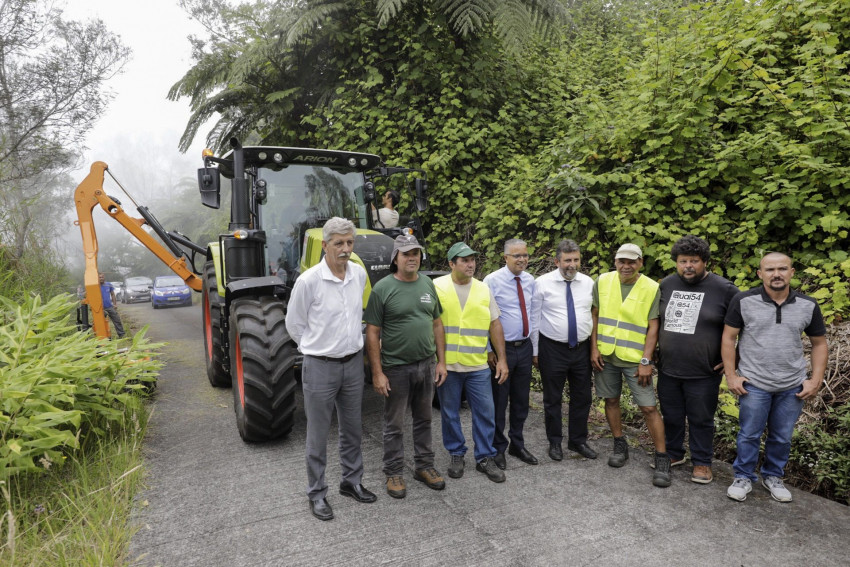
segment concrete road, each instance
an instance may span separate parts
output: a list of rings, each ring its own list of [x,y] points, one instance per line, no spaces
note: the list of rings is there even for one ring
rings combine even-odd
[[[631,458],[621,470],[606,465],[612,442],[607,434],[590,442],[601,454],[597,461],[568,458],[559,463],[548,459],[540,398],[536,395],[526,428],[527,447],[541,460],[539,466],[528,466],[510,456],[504,484],[494,484],[475,470],[470,447],[464,478],[447,480],[447,489],[438,492],[412,480],[412,457],[407,462],[408,498],[396,501],[385,493],[381,468],[381,399],[367,388],[363,405],[365,484],[380,496],[375,504],[360,504],[336,493],[340,475],[335,434],[329,442],[329,499],[337,518],[322,523],[309,514],[304,457],[305,421],[300,395],[295,428],[284,441],[253,445],[242,443],[235,427],[231,390],[213,389],[205,377],[199,306],[153,311],[148,303],[119,307],[134,327],[149,322],[151,338],[168,342],[163,354],[168,362],[161,375],[146,444],[147,490],[138,496],[135,520],[140,528],[130,544],[131,565],[178,567],[340,565],[663,565],[847,565],[850,536],[850,508],[792,489],[793,503],[775,503],[764,488],[757,486],[743,504],[724,496],[731,477],[729,465],[715,463],[715,482],[706,486],[689,483],[690,466],[674,469],[674,484],[667,490],[651,486],[650,458],[632,438]],[[438,469],[445,473],[449,459],[441,444],[439,413],[434,411],[434,434]],[[467,410],[464,429],[471,441]]]

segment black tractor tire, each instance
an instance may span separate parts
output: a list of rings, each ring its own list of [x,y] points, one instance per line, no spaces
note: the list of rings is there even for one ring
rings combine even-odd
[[[214,264],[210,261],[204,265],[203,276],[202,324],[203,328],[206,369],[208,378],[212,387],[227,388],[231,386],[230,368],[226,361],[225,351],[227,344],[221,330],[221,320],[220,315],[222,307],[222,298],[218,295]]]
[[[286,303],[273,296],[238,298],[231,303],[229,326],[231,375],[237,425],[241,438],[247,442],[260,442],[282,437],[290,432],[294,424],[296,383],[295,366],[298,356],[296,344],[290,337],[285,326]]]

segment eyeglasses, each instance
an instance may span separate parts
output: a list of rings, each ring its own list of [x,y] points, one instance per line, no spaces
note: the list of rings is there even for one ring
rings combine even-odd
[[[504,254],[514,259],[527,259],[529,258],[529,254],[525,253],[527,254]]]

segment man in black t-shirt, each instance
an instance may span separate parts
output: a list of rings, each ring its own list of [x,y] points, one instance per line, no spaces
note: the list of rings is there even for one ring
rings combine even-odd
[[[657,388],[665,430],[666,447],[673,467],[685,463],[684,437],[687,419],[689,431],[689,445],[693,467],[691,479],[694,483],[709,484],[713,478],[711,467],[713,454],[714,419],[722,375],[721,342],[726,312],[731,300],[740,290],[726,279],[707,271],[706,266],[710,258],[709,243],[693,235],[685,235],[673,245],[671,255],[676,264],[676,272],[663,280],[660,285],[659,374]]]

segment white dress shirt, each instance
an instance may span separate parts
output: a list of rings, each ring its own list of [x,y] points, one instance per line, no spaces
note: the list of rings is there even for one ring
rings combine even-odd
[[[534,357],[538,354],[539,333],[550,339],[564,343],[568,343],[568,327],[566,291],[567,285],[559,270],[555,270],[536,278],[531,307],[531,337]],[[591,335],[593,324],[591,311],[592,301],[593,279],[577,271],[571,287],[575,310],[577,331],[578,342],[586,341]]]
[[[363,346],[362,323],[363,310],[362,299],[367,276],[365,271],[359,264],[349,261],[346,268],[344,280],[336,278],[324,258],[320,263],[304,272],[296,281],[289,300],[285,322],[287,331],[296,343],[300,352],[305,355],[341,358],[359,351]]]

